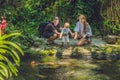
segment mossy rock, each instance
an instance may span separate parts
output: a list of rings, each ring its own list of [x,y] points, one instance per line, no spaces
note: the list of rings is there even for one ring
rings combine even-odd
[[[116,54],[117,58],[117,60],[120,60],[120,54]]]
[[[120,44],[120,39],[118,40],[117,40],[116,44]]]
[[[105,39],[106,42],[110,44],[115,44],[117,41],[117,36],[112,35],[108,35]]]
[[[108,47],[105,49],[105,53],[109,54],[112,53],[113,49],[112,47]]]
[[[40,50],[39,53],[41,57],[51,56],[55,56],[57,52],[57,50],[55,49],[49,49],[47,50]]]
[[[115,54],[110,54],[108,57],[109,60],[116,61],[117,59],[117,55]]]
[[[41,44],[41,42],[34,42],[33,46],[35,47],[39,47]]]
[[[93,52],[92,51],[91,56],[93,59],[102,60],[106,60],[107,58],[107,54],[104,52]]]
[[[56,55],[57,58],[61,58],[63,53],[60,49],[58,49]]]
[[[82,58],[82,54],[79,49],[80,48],[75,47],[77,48],[74,48],[72,52],[71,57],[78,58]]]

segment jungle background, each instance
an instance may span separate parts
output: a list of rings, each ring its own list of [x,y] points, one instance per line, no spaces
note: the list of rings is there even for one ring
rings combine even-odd
[[[0,8],[1,6],[0,12],[1,16],[3,13],[6,13],[6,16],[9,24],[7,30],[8,33],[13,31],[16,30],[20,31],[21,32],[25,35],[31,36],[31,34],[33,35],[37,35],[38,33],[38,28],[41,23],[47,21],[51,21],[54,17],[55,16],[59,16],[61,24],[65,24],[63,23],[67,21],[71,23],[71,29],[73,30],[78,19],[78,15],[81,14],[85,14],[90,25],[91,25],[93,32],[94,35],[113,34],[114,34],[118,35],[120,31],[119,28],[120,28],[119,21],[120,16],[119,13],[120,9],[119,4],[119,0],[44,0],[25,0],[27,1],[21,0],[1,0],[0,3]],[[103,32],[104,30],[104,34]]]
[[[87,20],[90,25],[92,29],[93,35],[98,36],[104,37],[108,35],[114,35],[119,36],[120,32],[120,5],[120,1],[118,0],[0,0],[0,18],[5,12],[6,19],[8,23],[8,25],[6,29],[6,34],[17,33],[21,33],[22,35],[22,37],[20,37],[16,36],[6,40],[11,41],[20,46],[26,55],[26,53],[30,53],[31,54],[33,52],[26,50],[28,49],[35,44],[35,40],[34,39],[39,36],[39,32],[38,29],[41,23],[49,21],[52,21],[55,16],[57,16],[60,18],[60,22],[63,28],[63,24],[66,22],[70,22],[70,28],[73,32],[73,30],[78,20],[78,15],[80,14],[84,14],[87,18]],[[6,36],[2,35],[4,36],[0,38],[0,40],[6,39]],[[1,62],[5,63],[3,58],[1,58]],[[15,71],[12,72],[16,75],[17,75],[17,69],[15,73]],[[1,54],[3,53],[7,53],[4,51],[0,51]],[[22,53],[22,52],[19,48],[18,50]],[[19,61],[18,60],[18,65],[20,65]],[[1,72],[0,76],[3,75]],[[0,77],[1,80],[2,80],[2,77]],[[13,35],[17,35],[16,34],[13,34]],[[8,54],[7,57],[9,58]],[[3,68],[1,65],[0,67]],[[20,35],[21,34],[17,34],[18,35]],[[0,48],[2,48],[1,45]],[[11,69],[12,71],[12,66]]]

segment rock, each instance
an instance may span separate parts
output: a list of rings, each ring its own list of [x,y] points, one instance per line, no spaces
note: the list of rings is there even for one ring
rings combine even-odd
[[[69,71],[64,74],[66,76],[70,76],[76,72],[74,71]]]
[[[46,76],[44,75],[39,74],[35,74],[36,77],[41,78],[46,78]]]
[[[70,62],[64,62],[66,61],[62,62],[58,62],[58,65],[63,66],[70,66]]]
[[[105,39],[106,42],[110,44],[115,44],[117,41],[117,36],[112,35],[108,35]]]
[[[117,39],[117,44],[120,44],[120,35]]]
[[[86,49],[83,47],[75,47],[72,52],[72,55],[70,56],[77,58],[81,58],[86,55],[87,55],[87,56],[91,54],[90,50]]]

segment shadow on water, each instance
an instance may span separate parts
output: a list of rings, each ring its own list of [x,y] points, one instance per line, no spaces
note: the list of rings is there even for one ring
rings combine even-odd
[[[104,62],[98,62],[96,63],[99,67],[100,68],[92,69],[98,73],[96,74],[101,74],[105,75],[109,77],[109,80],[120,80],[120,61],[108,61]]]
[[[110,61],[104,60],[106,61],[99,60],[97,61],[90,59],[91,60],[82,58],[80,59],[76,59],[70,58],[64,59],[60,58],[62,59],[57,59],[52,62],[48,63],[50,64],[48,65],[41,64],[35,67],[31,67],[30,64],[30,62],[34,60],[34,61],[39,62],[40,60],[40,58],[35,56],[31,58],[32,57],[30,57],[26,59],[24,59],[20,62],[22,62],[20,67],[19,68],[19,72],[17,77],[14,77],[9,80],[119,80],[120,78],[120,61]],[[55,63],[56,64],[51,64],[51,63]]]

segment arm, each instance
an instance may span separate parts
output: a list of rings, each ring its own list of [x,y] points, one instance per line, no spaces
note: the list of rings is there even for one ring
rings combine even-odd
[[[52,31],[55,32],[53,33],[60,34],[56,29]]]
[[[60,37],[58,38],[62,38],[62,34],[64,33],[60,33]]]
[[[90,25],[88,25],[87,28],[87,35],[92,36],[92,31]]]
[[[57,34],[60,34],[55,28],[52,24],[48,24],[48,28],[50,28],[50,30]]]
[[[77,22],[75,28],[74,27],[74,32],[79,32],[80,30],[80,22]]]
[[[86,30],[86,34],[83,35],[83,38],[86,38],[86,36],[92,36],[91,26],[90,28],[89,23]]]
[[[74,40],[75,38],[76,40],[78,33],[79,32],[75,32]]]
[[[73,37],[73,34],[71,30],[69,28],[69,31],[72,37]]]
[[[62,31],[62,27],[61,26],[59,27],[60,31]]]
[[[80,30],[80,22],[77,22],[75,27],[74,30],[75,34],[74,39],[76,39]]]
[[[63,33],[63,29],[60,34],[60,37],[58,38],[62,38]]]

